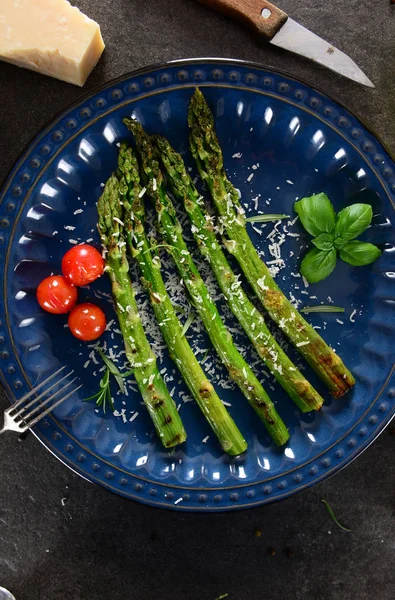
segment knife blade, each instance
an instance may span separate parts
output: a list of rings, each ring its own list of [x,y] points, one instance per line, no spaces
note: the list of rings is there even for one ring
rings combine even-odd
[[[202,4],[228,16],[238,19],[267,39],[272,44],[305,57],[318,63],[339,74],[368,87],[376,87],[351,58],[326,41],[292,19],[284,12],[266,0],[197,0]]]

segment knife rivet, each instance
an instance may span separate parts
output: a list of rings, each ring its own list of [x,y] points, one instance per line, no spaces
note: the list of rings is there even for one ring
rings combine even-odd
[[[269,19],[272,13],[270,9],[266,8],[263,8],[261,12],[261,16],[265,19]]]

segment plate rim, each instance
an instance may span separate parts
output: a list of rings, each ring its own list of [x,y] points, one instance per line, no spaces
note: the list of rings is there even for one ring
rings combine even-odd
[[[318,85],[313,85],[299,75],[295,75],[284,69],[262,63],[241,59],[217,57],[203,57],[176,59],[150,64],[122,74],[104,83],[96,85],[90,90],[85,92],[77,99],[53,115],[38,132],[31,137],[20,152],[5,176],[0,191],[0,205],[11,179],[11,175],[31,146],[56,122],[86,99],[126,79],[164,68],[168,66],[187,65],[205,62],[214,64],[220,63],[240,65],[271,72],[303,84],[325,96],[330,100],[336,103],[358,120],[364,127],[383,147],[394,163],[395,161],[395,152],[390,149],[387,144],[368,121],[335,96],[326,91]],[[361,88],[361,84],[346,79],[350,83]]]
[[[361,117],[343,103],[317,86],[309,83],[305,80],[286,71],[259,63],[238,59],[214,57],[179,59],[150,65],[132,71],[119,76],[103,84],[96,86],[82,95],[50,119],[32,138],[25,146],[6,176],[0,194],[0,206],[4,199],[16,173],[32,148],[36,146],[45,135],[66,115],[89,99],[103,91],[129,79],[170,67],[200,64],[233,65],[268,72],[306,86],[312,91],[315,91],[335,103],[358,121],[365,129],[383,148],[391,160],[395,162],[393,154],[386,144],[370,125]],[[282,499],[309,487],[341,470],[355,459],[373,443],[395,415],[390,410],[385,419],[380,422],[380,427],[371,434],[365,441],[358,445],[354,453],[347,456],[343,464],[339,464],[300,486],[275,497],[263,498],[257,502],[248,504],[236,503],[227,505],[198,507],[162,504],[142,496],[137,496],[133,498],[148,504],[191,511],[220,511],[233,509],[241,509],[264,504]],[[32,432],[47,449],[72,470],[89,481],[93,481],[116,492],[122,494],[121,490],[114,488],[101,479],[96,479],[92,473],[85,475],[77,469],[76,465],[68,462],[65,456],[60,456],[41,436],[36,430]],[[16,398],[0,369],[0,377],[9,400]],[[216,489],[194,487],[193,491],[217,491],[237,489],[242,486],[224,486]],[[393,373],[393,368],[382,387],[381,392],[374,401],[378,401],[389,382]],[[171,488],[186,489],[185,486],[173,486],[157,480],[155,484]],[[262,484],[262,482],[253,482],[243,486],[244,488]],[[374,404],[373,402],[359,421],[361,421]],[[358,423],[342,437],[348,436]],[[4,304],[5,300],[2,295],[0,303]],[[126,497],[134,497],[129,493]],[[388,194],[390,200],[393,204],[390,194]],[[274,479],[283,476],[279,474]],[[148,479],[148,484],[154,484]],[[128,477],[135,477],[130,473]],[[310,462],[318,458],[314,457]],[[18,214],[16,221],[20,218]]]

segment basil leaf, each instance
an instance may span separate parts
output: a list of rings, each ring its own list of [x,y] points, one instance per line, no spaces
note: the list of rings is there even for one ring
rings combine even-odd
[[[367,265],[375,261],[381,254],[381,250],[374,245],[369,243],[361,242],[355,240],[345,244],[340,251],[340,258],[345,262],[355,266],[362,266]]]
[[[348,241],[357,237],[363,233],[370,224],[372,219],[372,207],[367,204],[362,204],[354,204],[347,207],[340,211],[337,216],[335,233],[336,237],[340,237],[344,240]]]
[[[294,204],[294,208],[307,232],[315,237],[320,235],[322,233],[333,233],[335,229],[335,214],[333,206],[326,194],[320,193],[301,199]]]
[[[334,244],[335,248],[339,250],[340,249],[347,243],[348,243],[346,239],[345,241],[342,237],[335,237],[334,242]]]
[[[332,234],[327,233],[323,233],[318,236],[312,240],[312,243],[319,249],[327,251],[332,249],[334,244],[334,235]]]
[[[307,253],[302,262],[300,272],[306,278],[309,283],[316,283],[326,278],[333,270],[336,264],[337,254],[334,248],[328,251],[326,251],[315,248]]]

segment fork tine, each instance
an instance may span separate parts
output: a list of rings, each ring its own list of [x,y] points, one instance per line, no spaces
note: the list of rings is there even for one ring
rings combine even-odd
[[[27,420],[33,415],[41,408],[45,407],[47,405],[52,401],[61,393],[65,391],[70,385],[76,381],[77,377],[72,380],[67,382],[62,388],[54,392],[50,397],[46,398],[43,402],[39,402],[28,414],[24,414],[23,408],[20,412],[19,415],[22,420]]]
[[[9,412],[17,408],[23,403],[25,402],[42,387],[63,371],[66,367],[66,365],[65,365],[51,375],[45,380],[35,387],[29,392],[26,394],[8,409],[6,410]]]
[[[61,379],[57,381],[35,398],[32,400],[25,406],[20,407],[20,410],[16,413],[10,415],[14,418],[17,418],[19,416],[25,411],[35,404],[36,402],[40,402],[44,395],[50,391],[60,383],[63,381],[73,373],[73,370],[66,375],[61,378]],[[15,409],[15,404],[9,409],[9,413],[13,413]]]
[[[76,388],[71,391],[65,396],[60,399],[54,404],[47,408],[44,412],[40,414],[29,423],[27,423],[26,428],[30,428],[34,426],[35,424],[52,411],[64,401],[69,398],[72,394],[78,391],[82,386],[82,384]]]

